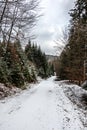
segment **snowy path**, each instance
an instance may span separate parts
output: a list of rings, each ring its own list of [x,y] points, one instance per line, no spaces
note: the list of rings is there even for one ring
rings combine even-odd
[[[84,128],[79,118],[78,113],[75,109],[73,105],[70,101],[65,95],[61,87],[53,81],[55,77],[52,77],[47,80],[41,81],[41,83],[36,85],[34,85],[34,87],[29,90],[26,90],[22,93],[17,96],[7,99],[0,101],[0,130],[84,130]]]

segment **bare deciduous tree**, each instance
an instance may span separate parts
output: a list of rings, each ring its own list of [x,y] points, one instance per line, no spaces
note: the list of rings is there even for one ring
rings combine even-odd
[[[29,2],[24,0],[0,0],[0,8],[1,6],[0,11],[0,30],[1,40],[2,38],[4,42],[5,41],[9,43],[9,41],[16,39],[19,39],[20,37],[24,37],[24,34],[27,34],[24,32],[25,28],[28,33],[30,33],[31,28],[36,25],[36,20],[37,20],[39,16],[37,12],[39,2],[37,1],[39,0],[30,0]]]
[[[61,52],[62,52],[64,48],[68,43],[68,31],[66,27],[64,30],[62,30],[61,34],[57,39],[55,42],[56,45],[55,46],[56,52],[58,56],[59,56]]]

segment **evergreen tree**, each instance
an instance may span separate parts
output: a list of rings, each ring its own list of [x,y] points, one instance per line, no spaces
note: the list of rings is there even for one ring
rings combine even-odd
[[[35,67],[36,65],[38,75],[42,77],[43,78],[47,77],[51,75],[48,70],[49,67],[47,61],[45,53],[42,52],[40,46],[38,48],[37,45],[33,44],[33,46],[29,40],[28,46],[27,44],[25,48],[25,52],[26,54],[28,59],[35,64]],[[53,69],[51,66],[50,69]]]
[[[0,78],[0,82],[1,82],[7,85],[11,85],[11,84],[17,87],[18,87],[22,88],[25,84],[27,82],[32,82],[36,80],[36,78],[33,71],[33,74],[29,72],[32,71],[32,68],[30,68],[29,59],[28,61],[27,57],[24,52],[21,46],[20,41],[16,41],[15,43],[11,43],[7,44],[7,48],[6,45],[3,43],[1,43],[0,46],[0,75],[3,75]]]
[[[87,1],[85,0],[77,0],[75,6],[73,10],[72,9],[70,14],[72,18],[71,21],[71,26],[69,38],[69,52],[70,62],[70,66],[71,70],[70,70],[73,76],[71,77],[74,79],[79,81],[79,82],[83,80],[84,76],[84,70],[83,66],[85,58],[85,46],[87,42]]]
[[[84,68],[85,52],[85,46],[87,43],[87,0],[77,0],[75,4],[74,10],[73,8],[70,13],[71,18],[70,25],[69,35],[68,44],[64,49],[60,57],[61,64],[60,73],[60,77],[64,78],[62,79],[78,80],[79,82],[79,83],[83,80],[84,76]]]

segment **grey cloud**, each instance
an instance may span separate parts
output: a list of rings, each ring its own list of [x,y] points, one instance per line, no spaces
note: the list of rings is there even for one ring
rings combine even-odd
[[[43,30],[45,31],[38,32],[37,37],[41,40],[43,40],[48,41],[53,39],[53,37],[54,33],[52,32],[47,31],[49,30]]]
[[[35,30],[35,32],[37,36],[36,42],[37,41],[38,41],[43,50],[47,53],[47,52],[51,54],[52,51],[52,54],[54,50],[55,52],[54,48],[49,43],[53,44],[54,47],[55,42],[54,44],[53,41],[54,41],[56,37],[54,36],[59,35],[60,35],[61,31],[61,27],[62,28],[68,24],[69,22],[70,17],[68,13],[69,11],[73,6],[73,4],[75,0],[70,1],[72,0],[42,0],[42,5],[40,5],[44,7],[43,12],[44,12],[44,16],[42,16],[42,17],[39,21],[37,26]]]

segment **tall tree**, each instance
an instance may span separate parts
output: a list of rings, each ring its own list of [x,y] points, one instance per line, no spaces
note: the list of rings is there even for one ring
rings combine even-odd
[[[3,1],[5,0],[0,0],[0,8],[1,6],[0,13],[0,35],[2,36],[3,40],[4,41],[8,42],[14,39],[19,39],[20,37],[24,38],[25,34],[26,34],[25,29],[29,31],[27,32],[30,33],[30,29],[36,24],[36,20],[37,20],[39,15],[38,14],[37,7],[38,9],[38,4],[39,4],[38,0],[32,0],[28,1],[20,0],[7,0]]]
[[[61,55],[61,61],[62,71],[63,72],[59,73],[65,76],[64,78],[67,78],[71,80],[78,80],[79,82],[80,83],[83,79],[84,81],[84,68],[85,52],[85,47],[87,43],[87,0],[77,0],[75,3],[75,5],[74,10],[73,8],[70,12],[71,19],[70,21],[70,25],[69,34],[68,43],[64,49]],[[63,73],[65,74],[62,74]]]
[[[87,1],[85,0],[77,0],[75,4],[75,5],[74,9],[71,10],[70,15],[72,17],[71,22],[71,26],[69,38],[69,44],[70,52],[69,50],[70,56],[70,60],[71,58],[70,64],[71,64],[70,66],[72,70],[73,75],[73,79],[76,79],[80,81],[83,80],[84,76],[84,70],[83,65],[84,67],[85,53],[85,46],[87,42]]]

